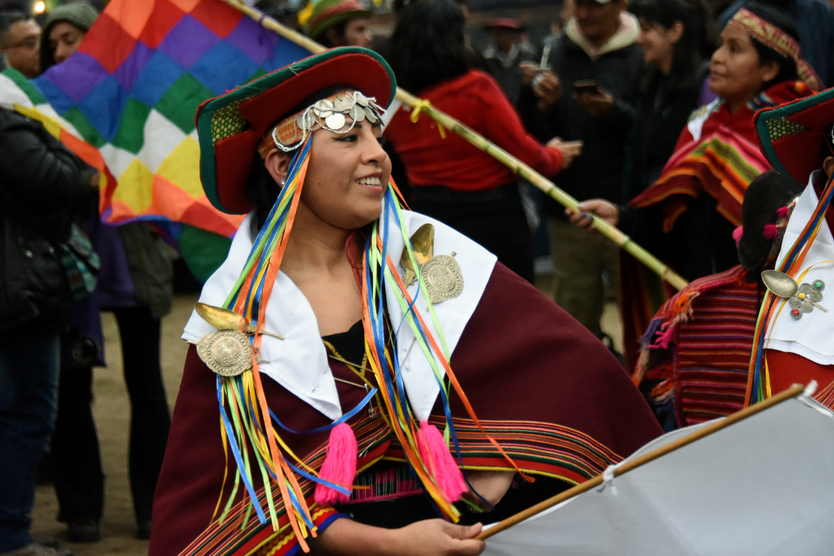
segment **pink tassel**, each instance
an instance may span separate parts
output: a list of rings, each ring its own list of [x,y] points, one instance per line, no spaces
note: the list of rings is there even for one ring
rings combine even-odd
[[[783,207],[781,207],[777,209],[776,214],[779,219],[784,218],[789,216],[791,212],[791,207],[787,206]]]
[[[356,473],[357,463],[357,441],[351,428],[345,423],[341,423],[331,430],[326,456],[319,473],[319,478],[346,488],[352,491],[352,484]],[[330,506],[349,501],[350,495],[335,490],[323,484],[317,483],[314,498],[317,504]]]
[[[674,340],[674,336],[675,326],[669,326],[667,329],[660,333],[658,333],[658,338],[654,341],[654,346],[659,346],[660,348],[665,350],[669,348],[669,344]]]
[[[418,443],[421,457],[438,485],[445,498],[451,502],[459,500],[462,494],[468,491],[462,472],[456,464],[440,431],[433,425],[429,425],[426,421],[422,421],[418,433]]]
[[[732,236],[737,246],[738,246],[742,237],[743,233],[743,227],[739,226],[740,227],[735,228],[733,232],[732,231]]]
[[[778,236],[778,227],[774,224],[766,224],[763,229],[763,234],[764,238],[771,241],[775,240]]]

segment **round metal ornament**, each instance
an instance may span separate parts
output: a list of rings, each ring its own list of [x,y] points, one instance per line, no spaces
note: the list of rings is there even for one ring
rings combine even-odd
[[[350,98],[346,96],[340,96],[335,98],[333,102],[334,110],[338,112],[344,112],[350,109],[353,105]]]
[[[242,332],[231,330],[221,330],[203,336],[197,344],[197,351],[200,358],[212,371],[221,376],[232,377],[239,375],[252,368],[253,349],[248,337]]]
[[[458,297],[463,289],[464,283],[462,273],[459,265],[452,255],[437,255],[419,267],[423,276],[432,303],[438,303]]]
[[[331,130],[338,130],[342,129],[345,125],[346,121],[345,115],[339,112],[335,112],[325,118],[325,123],[327,128]]]
[[[365,112],[363,108],[357,104],[351,107],[349,115],[355,122],[359,123],[365,120]]]

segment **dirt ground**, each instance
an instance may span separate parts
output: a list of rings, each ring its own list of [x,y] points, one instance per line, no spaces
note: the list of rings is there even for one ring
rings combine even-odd
[[[39,541],[57,539],[62,546],[71,549],[76,556],[104,556],[115,555],[136,556],[147,555],[148,541],[137,540],[127,473],[127,457],[129,410],[129,401],[123,379],[119,336],[115,320],[111,314],[102,314],[108,367],[94,370],[94,413],[99,435],[104,469],[106,475],[104,516],[101,525],[102,540],[98,543],[78,544],[69,542],[65,534],[66,526],[56,521],[57,503],[52,485],[37,487],[32,529],[33,537]],[[187,346],[179,337],[197,299],[195,294],[175,296],[172,312],[163,319],[162,348],[162,365],[169,404],[172,409],[180,381]],[[603,330],[615,339],[615,347],[621,349],[619,316],[615,303],[608,303],[603,318]],[[537,281],[537,287],[549,294],[550,285],[546,277]]]
[[[53,487],[49,485],[37,487],[32,529],[33,537],[39,541],[57,539],[62,547],[70,548],[76,556],[92,556],[119,555],[134,556],[147,555],[149,542],[135,539],[136,530],[127,473],[128,462],[127,457],[129,417],[129,402],[123,377],[119,334],[113,314],[102,313],[108,367],[94,369],[94,414],[98,430],[104,470],[106,475],[104,516],[101,525],[102,540],[98,543],[78,544],[69,542],[65,535],[66,526],[56,521],[58,507]],[[180,339],[180,335],[197,299],[195,295],[175,296],[172,312],[163,319],[162,344],[162,366],[169,405],[173,407],[180,381],[187,345]]]

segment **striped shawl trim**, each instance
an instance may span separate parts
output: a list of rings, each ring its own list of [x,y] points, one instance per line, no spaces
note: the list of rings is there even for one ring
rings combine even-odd
[[[602,473],[606,468],[621,461],[622,457],[589,436],[568,427],[534,421],[515,421],[481,420],[481,424],[525,473],[558,478],[572,484],[580,483]],[[293,554],[300,548],[288,523],[284,506],[277,506],[279,529],[276,533],[269,524],[262,525],[248,506],[247,501],[240,501],[229,513],[224,523],[213,522],[206,531],[182,552],[181,556],[223,556],[255,553],[260,555],[281,556]],[[393,440],[393,435],[383,419],[364,418],[352,426],[358,440],[359,459],[357,472],[364,470],[381,459],[406,461],[402,450]],[[454,424],[461,447],[461,455],[465,469],[508,469],[508,463],[470,419],[456,418]],[[323,508],[316,505],[313,499],[314,483],[299,477],[299,482],[317,525],[321,531],[333,520],[343,515],[333,508]],[[312,469],[319,469],[324,460],[326,444],[315,451],[306,462]],[[266,508],[266,496],[262,487],[257,498],[262,507]],[[431,417],[429,421],[441,428],[446,422],[440,417]],[[276,504],[282,499],[274,492]]]

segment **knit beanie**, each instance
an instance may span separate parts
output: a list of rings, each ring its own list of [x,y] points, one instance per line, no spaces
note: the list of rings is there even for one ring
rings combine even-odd
[[[49,43],[49,34],[54,26],[60,22],[67,22],[72,24],[87,32],[93,24],[98,16],[98,12],[91,4],[82,1],[61,5],[51,10],[47,16],[42,32],[42,37],[40,47],[40,66],[42,72],[55,64],[55,61]]]

